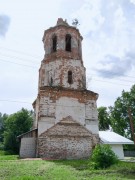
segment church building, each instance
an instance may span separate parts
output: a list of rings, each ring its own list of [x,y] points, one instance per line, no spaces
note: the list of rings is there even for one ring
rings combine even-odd
[[[79,31],[76,27],[70,25],[65,21],[61,18],[59,18],[56,25],[53,27],[51,27],[44,32],[43,41],[45,51],[45,55],[40,67],[39,71],[38,94],[36,99],[33,104],[34,112],[35,115],[32,130],[17,137],[21,140],[20,149],[20,157],[24,158],[33,157],[40,157],[46,159],[75,159],[88,158],[91,154],[92,150],[99,141],[98,118],[97,107],[96,102],[98,98],[98,94],[86,89],[86,69],[83,64],[82,53],[82,37]]]

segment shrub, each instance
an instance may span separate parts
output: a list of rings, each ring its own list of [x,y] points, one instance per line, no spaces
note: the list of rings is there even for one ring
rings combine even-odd
[[[101,145],[97,145],[93,151],[91,159],[92,160],[92,164],[94,167],[94,169],[106,168],[118,162],[118,159],[114,152],[112,150],[110,146],[105,144],[103,146],[103,144]]]

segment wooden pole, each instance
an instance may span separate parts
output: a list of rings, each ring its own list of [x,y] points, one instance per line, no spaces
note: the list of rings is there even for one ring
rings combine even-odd
[[[134,143],[135,145],[135,139],[134,128],[133,119],[131,113],[131,109],[132,108],[128,107],[128,113],[130,121],[130,125],[133,138]]]

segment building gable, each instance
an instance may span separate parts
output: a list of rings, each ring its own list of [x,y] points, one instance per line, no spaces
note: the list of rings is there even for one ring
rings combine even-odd
[[[38,153],[40,157],[47,159],[77,159],[88,158],[90,155],[92,151],[92,150],[97,142],[95,141],[97,140],[93,134],[83,126],[81,125],[76,121],[72,119],[73,118],[69,116],[63,119],[52,127],[40,135],[38,139]]]
[[[65,118],[64,118],[59,122],[52,127],[50,128],[46,131],[42,133],[39,137],[39,138],[47,136],[67,136],[82,137],[92,137],[92,133],[82,125],[76,121],[71,118],[73,117],[69,116]]]

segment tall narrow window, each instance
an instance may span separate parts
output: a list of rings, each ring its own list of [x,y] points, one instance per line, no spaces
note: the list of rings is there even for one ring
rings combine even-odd
[[[73,83],[72,72],[73,71],[68,71],[68,83],[71,84]]]
[[[51,76],[50,85],[51,87],[53,84],[53,78]]]
[[[55,52],[57,51],[57,36],[55,34],[52,39],[52,51]]]
[[[65,50],[71,52],[71,35],[69,34],[67,34],[65,40],[65,44],[66,42],[65,46]]]

